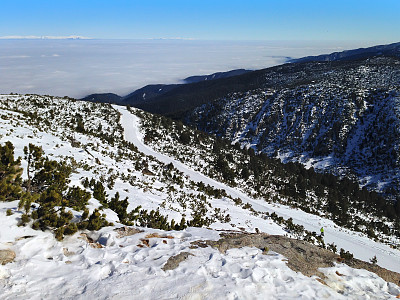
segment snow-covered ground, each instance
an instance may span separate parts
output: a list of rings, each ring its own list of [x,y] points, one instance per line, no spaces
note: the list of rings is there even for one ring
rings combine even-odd
[[[313,278],[307,277],[288,268],[285,259],[282,255],[271,252],[267,255],[263,255],[261,249],[251,248],[230,249],[224,254],[210,247],[191,249],[190,242],[201,239],[219,239],[216,231],[200,228],[191,228],[178,232],[165,232],[149,229],[137,234],[120,238],[113,228],[108,227],[91,236],[98,239],[103,243],[103,248],[93,248],[85,240],[75,236],[67,238],[62,242],[57,242],[50,233],[35,231],[27,227],[17,227],[15,217],[4,217],[4,208],[17,206],[17,203],[1,203],[2,225],[0,230],[2,247],[6,246],[4,241],[12,241],[6,245],[16,250],[17,258],[15,262],[0,267],[0,299],[241,299],[394,299],[400,292],[400,288],[392,283],[387,283],[374,274],[364,270],[356,270],[341,264],[331,268],[321,269],[327,276],[327,287]],[[189,258],[173,270],[163,271],[162,268],[169,258],[184,251],[190,253]],[[149,248],[142,243],[145,239],[149,240]]]
[[[102,229],[98,232],[87,232],[88,236],[99,243],[90,243],[79,233],[67,237],[59,243],[50,232],[36,231],[29,227],[17,226],[22,212],[18,210],[18,201],[0,203],[0,249],[10,249],[16,252],[16,261],[0,267],[0,299],[205,299],[391,299],[400,294],[400,288],[392,283],[387,283],[376,275],[364,270],[356,270],[341,264],[321,270],[327,277],[325,286],[314,278],[307,277],[288,268],[284,256],[271,251],[263,256],[261,249],[251,248],[230,249],[224,254],[210,247],[192,249],[191,242],[198,240],[217,240],[220,234],[214,229],[235,229],[232,224],[252,232],[257,228],[266,233],[282,235],[286,233],[280,226],[271,221],[252,215],[249,211],[233,205],[229,198],[210,199],[211,205],[228,211],[232,219],[229,223],[214,222],[210,228],[189,228],[185,230],[167,232],[142,227],[143,232],[128,236],[119,237],[114,229],[121,227],[114,213],[107,210],[107,217],[117,225]],[[122,107],[115,107],[120,113],[125,139],[136,145],[144,158],[155,157],[151,161],[170,163],[194,181],[200,181],[225,190],[233,197],[239,197],[245,202],[251,203],[254,210],[274,212],[286,218],[292,217],[295,223],[302,224],[309,230],[318,230],[321,225],[325,227],[326,242],[332,242],[354,253],[355,257],[369,259],[376,255],[380,266],[400,272],[399,253],[385,245],[377,243],[351,232],[337,227],[330,221],[283,206],[274,205],[252,199],[240,192],[194,171],[183,164],[144,145],[138,118]],[[64,156],[72,156],[79,165],[87,164],[90,168],[84,171],[80,166],[71,177],[71,184],[80,185],[81,178],[106,173],[112,168],[126,174],[134,170],[133,162],[121,158],[113,160],[107,153],[117,153],[117,149],[103,144],[100,140],[82,135],[74,137],[87,147],[73,147],[63,137],[63,128],[57,128],[52,132],[44,132],[24,122],[20,114],[2,110],[0,121],[0,144],[10,139],[16,147],[16,155],[23,156],[22,147],[30,142],[42,146],[46,154],[55,159]],[[122,198],[128,195],[131,208],[141,205],[147,209],[157,208],[165,199],[165,192],[160,191],[164,184],[153,179],[148,179],[136,171],[137,181],[146,186],[146,180],[152,180],[154,187],[143,188],[129,185],[121,179],[116,180],[114,188],[106,192],[120,192]],[[174,270],[163,271],[162,268],[170,257],[178,255],[181,251],[192,254]],[[159,208],[161,212],[175,219],[179,215],[177,211]],[[90,209],[99,205],[95,199],[90,199]],[[6,216],[7,209],[13,211],[12,215]],[[95,163],[97,157],[101,164]]]
[[[272,204],[262,201],[253,199],[235,189],[218,182],[204,175],[194,171],[184,165],[180,162],[169,157],[156,152],[143,143],[143,137],[140,133],[139,128],[139,118],[127,111],[125,107],[113,106],[121,112],[121,122],[125,130],[125,138],[138,146],[139,150],[148,155],[153,155],[158,159],[167,163],[172,162],[181,171],[190,176],[193,180],[202,181],[205,183],[227,191],[234,198],[239,197],[243,201],[251,204],[255,210],[260,211],[275,212],[286,219],[293,218],[293,222],[304,226],[306,230],[318,232],[323,225],[325,233],[325,240],[328,244],[333,242],[340,248],[348,249],[353,253],[356,258],[367,261],[376,255],[379,265],[393,271],[400,272],[400,251],[391,248],[387,245],[375,242],[363,235],[337,226],[334,222],[302,211],[297,209],[293,209],[283,205],[276,204]],[[253,230],[258,226],[254,225],[248,229]]]

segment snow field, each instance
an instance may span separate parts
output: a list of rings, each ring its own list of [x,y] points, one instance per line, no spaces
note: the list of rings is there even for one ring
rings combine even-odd
[[[316,280],[295,272],[287,267],[285,258],[281,255],[273,252],[263,255],[260,249],[250,248],[230,249],[224,254],[210,247],[191,249],[190,244],[194,240],[205,239],[217,240],[219,236],[216,231],[200,228],[189,228],[184,231],[165,232],[151,229],[131,236],[119,237],[112,227],[103,228],[99,233],[89,234],[93,239],[101,241],[103,248],[93,248],[77,234],[67,238],[62,242],[57,242],[49,232],[35,231],[28,227],[17,227],[17,214],[5,218],[5,209],[16,206],[15,202],[1,204],[0,215],[5,221],[0,230],[2,243],[6,240],[16,250],[18,259],[13,263],[0,267],[0,299],[53,299],[57,298],[72,299],[240,299],[388,299],[400,293],[400,288],[392,284],[388,284],[374,274],[363,270],[356,270],[340,264],[332,268],[321,269],[327,276],[327,287]],[[175,270],[163,271],[162,268],[170,256],[174,256],[184,251],[191,253],[186,261],[181,262]],[[13,234],[5,237],[4,233],[11,229]],[[144,244],[143,240],[148,240],[148,247]]]

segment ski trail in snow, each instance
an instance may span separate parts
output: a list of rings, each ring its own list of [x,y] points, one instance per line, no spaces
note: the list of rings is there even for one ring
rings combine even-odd
[[[204,183],[219,189],[224,189],[228,194],[234,198],[240,197],[243,202],[251,204],[255,210],[263,212],[275,212],[286,219],[293,218],[294,223],[302,225],[308,230],[319,233],[320,227],[323,226],[325,231],[325,243],[330,243],[334,242],[338,247],[338,249],[343,248],[353,253],[355,258],[361,259],[368,262],[375,254],[378,260],[378,265],[393,271],[400,272],[400,251],[391,248],[387,245],[375,242],[357,233],[337,226],[333,221],[295,209],[282,205],[268,203],[264,201],[252,199],[243,193],[235,189],[214,180],[190,168],[184,164],[168,156],[155,151],[150,147],[144,144],[143,139],[143,134],[139,131],[140,118],[130,113],[125,107],[114,105],[112,106],[121,113],[121,124],[124,129],[124,138],[135,145],[139,151],[147,155],[153,156],[160,161],[167,164],[172,163],[177,169],[190,177],[194,181]]]

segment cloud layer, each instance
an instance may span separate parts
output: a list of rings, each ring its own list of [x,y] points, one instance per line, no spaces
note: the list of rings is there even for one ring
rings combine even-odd
[[[125,95],[147,84],[162,83],[177,83],[188,76],[208,74],[240,68],[253,69],[259,69],[279,64],[284,63],[288,57],[299,57],[333,52],[356,47],[356,45],[319,42],[235,42],[168,40],[35,40],[0,40],[0,93],[32,93],[74,97],[79,98],[92,93],[114,92],[120,95]]]

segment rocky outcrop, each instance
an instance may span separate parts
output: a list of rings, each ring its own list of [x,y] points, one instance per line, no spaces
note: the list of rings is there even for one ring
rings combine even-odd
[[[7,249],[2,249],[4,250],[0,250],[0,264],[3,265],[7,264],[8,263],[13,262],[16,256],[15,252],[13,250]]]
[[[263,250],[264,255],[268,253],[267,249],[283,255],[288,259],[288,267],[295,271],[310,277],[314,275],[324,279],[324,275],[317,269],[335,266],[334,263],[343,261],[337,254],[304,241],[289,238],[284,236],[270,235],[263,233],[256,234],[242,233],[229,233],[227,234],[221,234],[222,238],[217,241],[198,241],[192,242],[193,246],[202,247],[210,246],[215,248],[224,253],[229,249],[233,248],[250,247],[255,247]],[[376,274],[387,281],[400,285],[400,274],[383,268],[375,264],[369,263],[356,259],[351,259],[344,262],[351,267],[359,269],[365,269]]]
[[[133,235],[144,231],[133,227],[124,226],[116,229],[115,230],[117,233],[118,234],[117,237],[120,238]]]
[[[162,268],[163,271],[172,270],[177,268],[182,261],[186,260],[189,256],[193,256],[194,255],[188,252],[182,252],[178,254],[178,255],[170,257]]]

